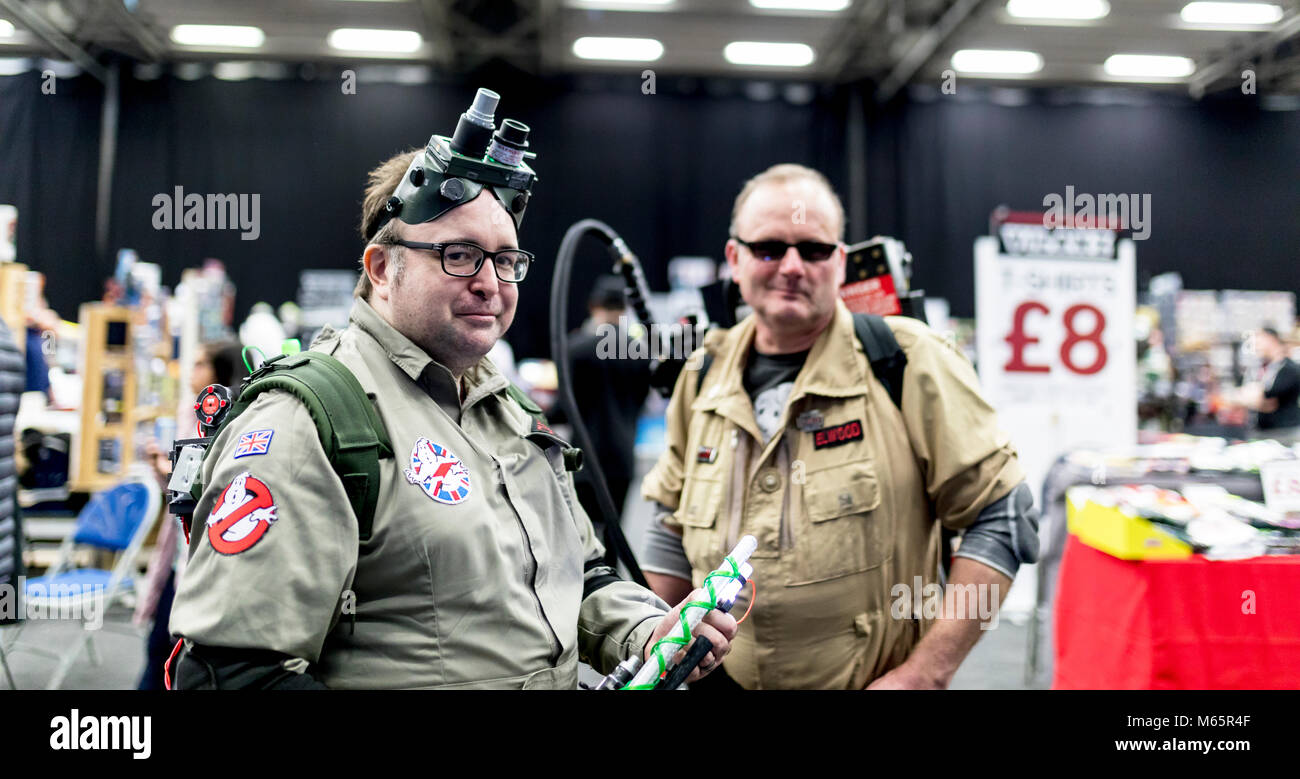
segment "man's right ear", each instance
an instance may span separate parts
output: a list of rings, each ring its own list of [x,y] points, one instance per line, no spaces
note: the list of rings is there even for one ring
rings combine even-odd
[[[389,247],[379,244],[369,244],[364,250],[362,259],[363,271],[367,274],[375,295],[382,299],[387,300],[393,266],[390,260]]]
[[[729,238],[724,247],[724,256],[728,265],[733,270],[733,278],[738,259],[739,244],[735,238]]]

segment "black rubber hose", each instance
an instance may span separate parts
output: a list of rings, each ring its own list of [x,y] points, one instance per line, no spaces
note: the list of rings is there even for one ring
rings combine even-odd
[[[598,504],[604,519],[607,561],[612,564],[611,555],[624,564],[633,580],[645,588],[649,586],[621,529],[621,512],[614,504],[605,476],[599,465],[600,453],[596,451],[573,393],[567,322],[570,278],[578,244],[587,233],[594,233],[611,249],[623,242],[608,225],[593,219],[585,219],[576,223],[565,233],[556,256],[556,263],[552,281],[550,308],[550,328],[551,350],[556,362],[559,399],[573,427],[578,444],[588,456],[584,457],[584,468],[590,469]]]
[[[712,642],[707,637],[699,636],[694,641],[682,662],[670,669],[664,677],[658,681],[653,689],[658,690],[675,690],[683,684],[691,672],[702,662],[704,658],[713,648]]]

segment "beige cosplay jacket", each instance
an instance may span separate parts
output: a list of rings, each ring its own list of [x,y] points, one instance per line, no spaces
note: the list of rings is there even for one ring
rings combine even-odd
[[[365,301],[357,301],[345,331],[323,333],[311,347],[342,360],[373,398],[396,454],[381,463],[381,489],[371,540],[358,546],[357,520],[318,440],[317,430],[301,403],[282,391],[265,392],[217,438],[203,468],[206,488],[194,514],[189,567],[176,598],[170,630],[200,645],[270,649],[306,660],[326,685],[343,688],[575,688],[580,657],[603,673],[642,648],[668,607],[650,592],[627,581],[584,592],[604,572],[601,546],[575,497],[554,435],[538,426],[505,392],[508,383],[486,358],[465,374],[463,401],[449,372],[382,319]]]
[[[912,589],[938,580],[940,523],[955,530],[968,526],[985,506],[1007,495],[1023,478],[1014,450],[998,430],[994,410],[982,399],[971,363],[930,327],[906,317],[885,318],[907,357],[900,412],[871,371],[847,309],[838,301],[834,319],[812,348],[784,408],[780,431],[764,445],[741,376],[756,330],[752,316],[729,330],[712,332],[703,347],[715,355],[702,386],[696,369],[682,371],[667,412],[667,449],[643,483],[642,494],[674,511],[665,524],[681,531],[696,587],[743,534],[756,535],[758,548],[751,558],[758,597],[725,662],[727,672],[746,688],[860,688],[902,662],[925,631],[925,613],[915,613]],[[749,589],[732,612],[739,616],[749,605]]]

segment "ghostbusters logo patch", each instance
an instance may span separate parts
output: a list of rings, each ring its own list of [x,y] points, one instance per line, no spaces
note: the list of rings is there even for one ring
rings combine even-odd
[[[421,436],[414,445],[410,458],[410,468],[403,470],[408,483],[418,485],[432,500],[449,505],[456,505],[466,500],[470,492],[470,474],[463,462],[446,448]]]
[[[206,522],[208,537],[214,550],[225,555],[233,555],[246,551],[257,543],[277,519],[277,509],[269,488],[261,481],[246,471],[237,476],[225,489],[218,498],[214,508]]]

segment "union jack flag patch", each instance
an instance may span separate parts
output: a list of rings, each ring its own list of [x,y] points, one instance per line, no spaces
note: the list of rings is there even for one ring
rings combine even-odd
[[[267,454],[274,431],[270,429],[264,429],[241,434],[232,459],[238,459],[246,456]]]

